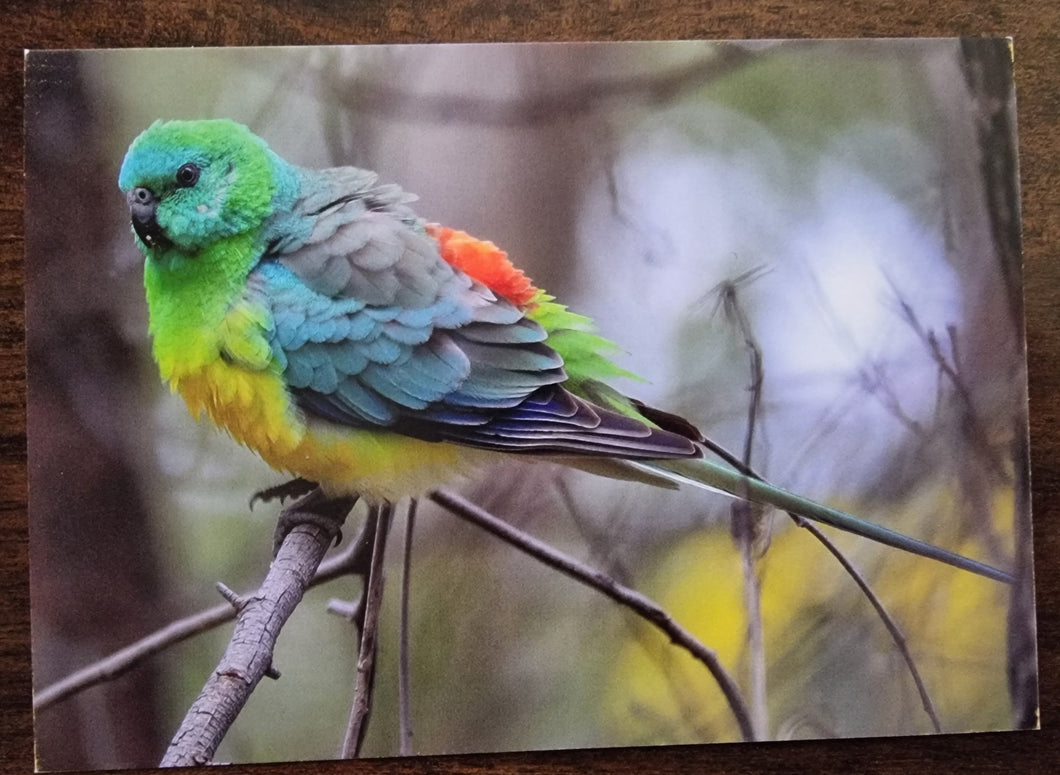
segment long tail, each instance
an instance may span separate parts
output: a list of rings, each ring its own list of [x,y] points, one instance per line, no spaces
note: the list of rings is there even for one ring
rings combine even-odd
[[[773,486],[762,480],[701,458],[644,462],[629,461],[630,465],[649,474],[715,491],[719,491],[747,500],[769,505],[803,518],[829,525],[883,544],[944,563],[998,581],[1011,584],[1015,578],[1009,573],[980,562],[796,495]]]

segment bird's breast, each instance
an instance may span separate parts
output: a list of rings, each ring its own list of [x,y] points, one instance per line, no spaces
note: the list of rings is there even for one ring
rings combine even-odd
[[[315,418],[308,418],[294,404],[281,375],[273,371],[251,371],[220,359],[172,380],[173,388],[181,394],[193,415],[206,418],[262,457],[272,468],[320,483],[330,495],[353,494],[373,500],[394,501],[406,495],[418,495],[473,470],[492,455],[481,451],[406,437],[384,429],[374,430],[354,428]]]

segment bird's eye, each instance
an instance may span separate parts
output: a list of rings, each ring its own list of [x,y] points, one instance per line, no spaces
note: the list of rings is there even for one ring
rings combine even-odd
[[[176,182],[179,187],[185,188],[193,186],[198,181],[200,174],[200,168],[194,163],[189,162],[181,166],[176,173]]]

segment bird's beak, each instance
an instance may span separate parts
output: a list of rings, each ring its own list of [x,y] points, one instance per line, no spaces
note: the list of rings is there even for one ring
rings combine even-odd
[[[133,229],[144,244],[150,248],[169,245],[170,241],[157,221],[156,214],[158,198],[152,190],[139,185],[128,192],[127,197]]]

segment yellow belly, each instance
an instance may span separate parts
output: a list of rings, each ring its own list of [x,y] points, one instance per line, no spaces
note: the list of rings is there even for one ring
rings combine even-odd
[[[355,429],[305,416],[291,401],[281,377],[273,371],[249,371],[219,359],[199,369],[172,379],[171,386],[183,396],[193,416],[206,415],[213,423],[229,432],[235,439],[255,451],[273,468],[318,482],[329,495],[357,495],[376,501],[394,501],[405,495],[418,495],[472,470],[491,456],[488,452],[448,444],[423,441],[388,432]]]

